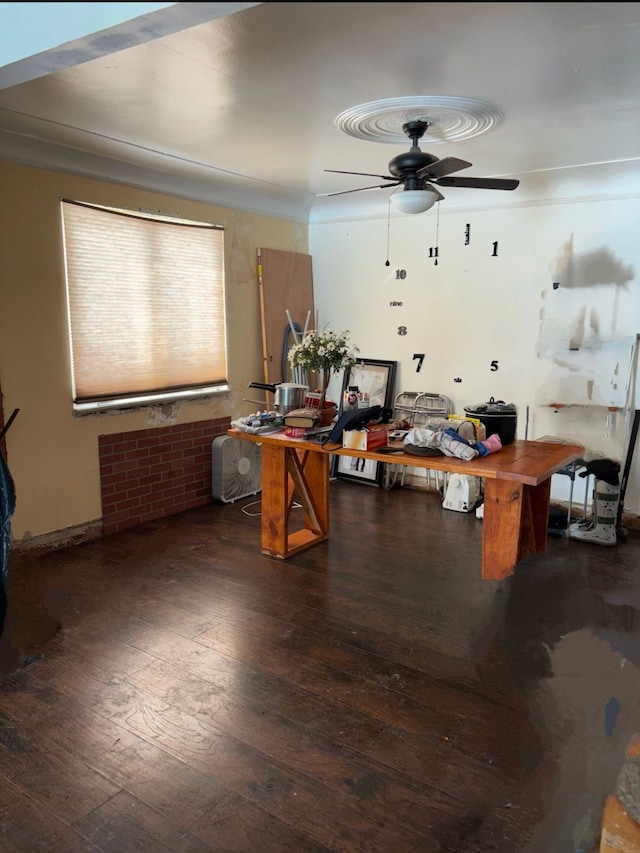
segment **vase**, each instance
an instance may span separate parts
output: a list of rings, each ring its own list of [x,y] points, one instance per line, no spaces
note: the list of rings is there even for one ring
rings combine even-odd
[[[319,425],[320,427],[329,426],[332,422],[336,414],[337,410],[336,404],[330,404],[320,409],[320,420]]]

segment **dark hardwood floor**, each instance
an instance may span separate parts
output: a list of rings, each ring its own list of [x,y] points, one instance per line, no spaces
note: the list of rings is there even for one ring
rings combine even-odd
[[[331,539],[284,562],[260,555],[260,521],[255,497],[227,505],[211,505],[95,541],[29,559],[9,556],[8,615],[0,645],[0,850],[6,853],[221,851],[284,853],[374,851],[378,853],[575,853],[596,843],[604,797],[613,790],[629,736],[640,730],[639,533],[634,530],[613,549],[550,535],[547,553],[524,560],[511,578],[501,582],[480,580],[481,523],[474,515],[443,510],[438,494],[405,489],[386,490],[340,480],[331,484]]]

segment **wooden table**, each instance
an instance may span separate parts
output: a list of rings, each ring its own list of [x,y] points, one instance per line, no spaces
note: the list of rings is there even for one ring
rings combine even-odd
[[[369,459],[378,462],[477,476],[484,479],[484,505],[482,527],[482,579],[502,579],[511,574],[516,564],[526,556],[544,552],[547,542],[551,476],[583,456],[585,447],[561,442],[518,440],[487,456],[467,461],[445,456],[418,456],[402,453],[386,455],[376,451],[359,451],[332,444],[322,445],[314,441],[287,437],[282,433],[255,435],[230,429],[228,435],[261,444],[262,484],[261,553],[284,559],[327,539],[329,535],[329,506],[330,458],[332,454]],[[295,498],[302,506],[304,518],[302,529],[290,530],[290,516]]]

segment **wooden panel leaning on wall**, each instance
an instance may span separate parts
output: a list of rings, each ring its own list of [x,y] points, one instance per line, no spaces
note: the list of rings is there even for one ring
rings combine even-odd
[[[288,310],[292,321],[303,332],[308,319],[308,329],[315,328],[313,293],[312,262],[311,256],[292,252],[259,248],[257,256],[262,326],[262,339],[264,367],[264,382],[270,384],[288,381],[283,365],[283,356],[287,342],[291,345],[295,342],[289,335]]]

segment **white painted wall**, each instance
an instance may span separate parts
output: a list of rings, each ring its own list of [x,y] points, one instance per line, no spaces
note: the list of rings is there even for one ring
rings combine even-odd
[[[318,326],[350,330],[362,357],[398,361],[396,391],[425,391],[450,396],[456,410],[494,398],[515,404],[518,415],[518,438],[535,439],[549,434],[584,444],[587,449],[622,462],[633,401],[627,398],[631,356],[640,325],[640,242],[636,225],[640,220],[640,196],[586,200],[512,203],[457,211],[444,203],[424,214],[359,220],[310,224],[310,239]],[[626,492],[625,510],[640,515],[639,465],[636,459]],[[552,496],[566,500],[569,478],[553,477]],[[341,378],[333,378],[329,395],[339,395]],[[413,355],[426,354],[420,373]],[[407,270],[405,280],[395,279],[397,269]],[[438,265],[429,254],[438,245]],[[580,497],[585,482],[578,478]],[[465,246],[466,225],[471,240]]]

